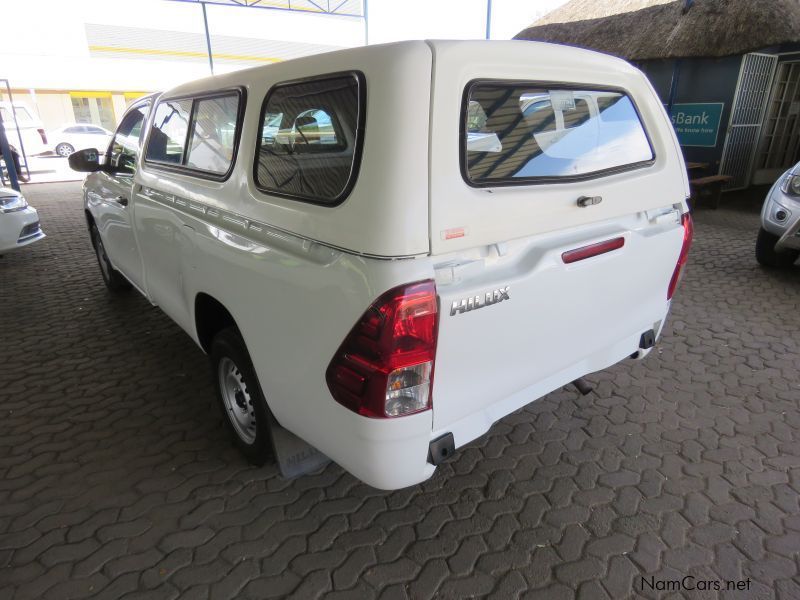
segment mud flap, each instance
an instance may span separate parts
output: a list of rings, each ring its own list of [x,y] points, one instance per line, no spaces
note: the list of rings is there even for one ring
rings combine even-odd
[[[318,470],[329,463],[330,459],[312,446],[280,425],[270,413],[270,430],[274,456],[283,478],[292,479]]]

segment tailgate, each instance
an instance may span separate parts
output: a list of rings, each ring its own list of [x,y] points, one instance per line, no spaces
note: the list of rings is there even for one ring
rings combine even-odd
[[[434,430],[443,430],[463,418],[490,407],[518,391],[579,367],[579,375],[607,367],[637,350],[640,335],[651,328],[657,333],[668,307],[667,290],[680,250],[683,236],[679,210],[670,207],[564,232],[539,236],[492,247],[482,256],[474,255],[446,261],[436,267],[436,277],[441,309],[433,394]],[[565,253],[606,241],[613,249],[569,264],[564,261]],[[633,339],[635,343],[618,347],[619,342]]]
[[[434,94],[432,102],[430,160],[430,239],[441,309],[433,394],[434,431],[443,431],[471,415],[488,422],[581,375],[610,366],[637,350],[641,334],[652,329],[657,333],[669,307],[667,293],[684,241],[681,214],[687,210],[688,183],[676,138],[662,106],[645,77],[629,64],[611,57],[577,49],[525,42],[470,43],[434,42]],[[522,392],[533,397],[508,401],[509,396]]]

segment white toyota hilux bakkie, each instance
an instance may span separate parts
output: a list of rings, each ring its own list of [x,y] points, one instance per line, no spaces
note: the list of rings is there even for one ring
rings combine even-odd
[[[69,157],[73,169],[91,172],[84,185],[86,217],[104,280],[113,292],[134,286],[185,330],[210,357],[220,404],[237,445],[255,465],[275,454],[285,474],[297,474],[330,458],[369,485],[389,490],[423,482],[453,451],[484,434],[497,420],[554,390],[627,358],[644,358],[661,332],[690,246],[692,227],[686,200],[689,189],[680,148],[662,104],[643,74],[623,60],[579,49],[522,41],[415,41],[345,50],[212,77],[141,99],[128,109],[107,151],[83,150]]]

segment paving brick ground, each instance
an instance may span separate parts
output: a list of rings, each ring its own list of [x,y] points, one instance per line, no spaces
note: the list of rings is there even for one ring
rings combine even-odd
[[[572,390],[558,391],[503,420],[484,438],[463,449],[426,484],[393,493],[374,491],[333,465],[318,474],[287,482],[271,467],[255,469],[244,463],[225,436],[215,406],[205,357],[179,329],[137,294],[112,299],[104,290],[83,223],[78,184],[30,185],[26,194],[39,209],[49,238],[25,251],[0,258],[0,594],[2,600],[85,598],[316,598],[455,598],[490,595],[500,598],[731,598],[800,599],[800,268],[783,273],[760,270],[752,255],[758,217],[753,211],[698,211],[691,264],[657,355],[595,374],[596,394],[581,398]],[[677,580],[687,574],[699,580],[750,580],[749,591],[671,593],[642,590],[642,581]]]

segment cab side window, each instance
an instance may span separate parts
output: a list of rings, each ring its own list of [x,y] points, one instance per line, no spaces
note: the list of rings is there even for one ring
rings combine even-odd
[[[127,173],[131,174],[135,172],[136,161],[139,153],[141,133],[149,110],[149,104],[142,104],[129,111],[123,119],[115,134],[109,150],[109,164],[117,169],[117,173]]]
[[[145,155],[146,162],[186,171],[193,175],[217,179],[225,178],[231,170],[237,147],[243,94],[237,91],[228,91],[209,94],[197,97],[161,101],[157,104]]]
[[[192,104],[192,99],[185,99],[172,101],[160,102],[157,106],[146,153],[146,160],[171,164],[183,164],[186,137],[189,129],[189,121]]]
[[[234,153],[238,106],[238,96],[233,95],[215,98],[203,99],[196,101],[191,130],[191,134],[186,165],[191,168],[218,174],[223,174],[229,169]]]

